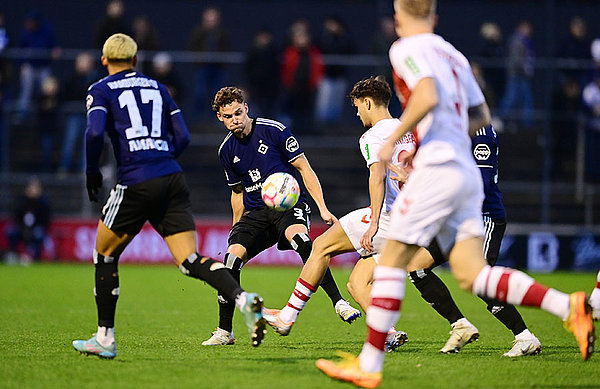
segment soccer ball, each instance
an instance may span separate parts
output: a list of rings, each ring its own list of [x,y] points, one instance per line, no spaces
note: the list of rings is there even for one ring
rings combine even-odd
[[[274,173],[267,177],[262,186],[261,195],[264,203],[270,208],[280,211],[285,211],[290,209],[297,203],[300,193],[300,188],[296,179],[288,173],[278,172],[279,173]]]

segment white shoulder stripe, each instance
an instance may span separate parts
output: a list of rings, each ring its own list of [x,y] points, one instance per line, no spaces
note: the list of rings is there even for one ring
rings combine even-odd
[[[87,114],[90,115],[88,114],[95,110],[101,110],[105,112],[106,113],[107,113],[107,109],[105,107],[101,106],[95,106],[97,107],[93,107],[88,110]]]
[[[282,131],[285,129],[285,125],[277,121],[269,119],[261,118],[257,118],[256,120],[258,125],[259,124],[266,125],[278,128],[281,132]]]
[[[171,116],[181,112],[181,110],[179,109],[175,109],[177,110],[173,110],[170,114]]]
[[[218,155],[220,155],[221,150],[225,144],[228,140],[233,134],[232,132],[229,132],[226,137],[225,137],[218,150]]]

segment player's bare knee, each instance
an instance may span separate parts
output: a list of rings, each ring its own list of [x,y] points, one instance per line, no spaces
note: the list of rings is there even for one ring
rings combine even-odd
[[[460,288],[466,291],[471,291],[472,289],[473,282],[474,280],[465,273],[459,272],[453,272],[454,276],[457,281]]]

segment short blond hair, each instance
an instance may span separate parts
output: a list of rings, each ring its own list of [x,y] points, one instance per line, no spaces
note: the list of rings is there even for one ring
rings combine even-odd
[[[437,0],[395,0],[394,4],[397,9],[400,8],[412,16],[418,18],[426,18],[434,14],[435,14]]]
[[[137,52],[137,44],[134,39],[127,35],[122,33],[118,33],[110,36],[104,43],[102,51],[103,56],[110,62],[129,62],[134,58]]]

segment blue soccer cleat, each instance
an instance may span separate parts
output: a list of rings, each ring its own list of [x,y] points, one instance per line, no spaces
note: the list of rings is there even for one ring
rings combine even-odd
[[[266,333],[266,322],[262,315],[263,303],[262,297],[255,293],[247,293],[246,297],[246,301],[241,311],[244,317],[251,339],[253,347],[257,347],[261,344]]]
[[[106,347],[99,344],[96,338],[96,334],[88,340],[74,340],[72,343],[74,348],[82,354],[91,355],[89,354],[96,355],[101,358],[107,359],[111,359],[116,357],[117,353],[116,344],[113,342],[110,346]]]

